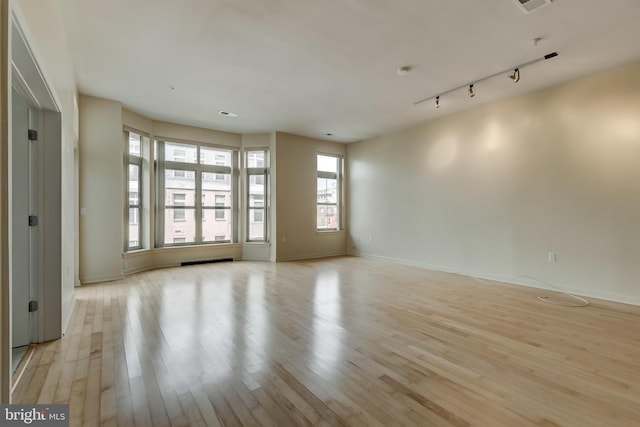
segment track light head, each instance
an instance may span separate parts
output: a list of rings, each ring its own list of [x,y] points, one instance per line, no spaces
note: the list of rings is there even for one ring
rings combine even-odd
[[[516,68],[513,73],[508,76],[513,80],[514,84],[515,83],[519,82],[520,78],[520,72],[518,68]]]
[[[435,107],[436,109],[440,108],[440,96],[436,96],[435,101]]]
[[[473,98],[475,96],[474,85],[472,84],[469,85],[469,89],[468,91],[469,97]]]

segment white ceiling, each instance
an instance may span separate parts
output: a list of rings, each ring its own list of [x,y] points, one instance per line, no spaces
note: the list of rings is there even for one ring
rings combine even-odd
[[[404,128],[428,119],[507,98],[640,59],[640,0],[558,0],[525,16],[512,0],[108,0],[60,0],[80,93],[121,101],[127,108],[155,119],[240,133],[281,131],[344,142],[354,141]],[[539,57],[557,50],[559,57],[526,67],[518,84],[514,84],[504,75],[475,85],[477,96],[471,100],[463,90],[442,97],[442,107],[436,111],[431,101],[414,106],[416,101]],[[412,68],[406,76],[399,76],[395,69],[406,65]],[[220,109],[239,114],[234,118],[218,116]],[[544,39],[535,47],[532,40],[538,36]]]

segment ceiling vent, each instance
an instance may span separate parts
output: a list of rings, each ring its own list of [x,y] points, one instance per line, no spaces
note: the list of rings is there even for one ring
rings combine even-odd
[[[551,4],[552,0],[513,0],[516,5],[520,8],[524,14],[530,13],[544,6]]]

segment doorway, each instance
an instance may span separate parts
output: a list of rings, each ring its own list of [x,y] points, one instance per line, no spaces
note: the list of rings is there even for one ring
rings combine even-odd
[[[2,223],[0,227],[0,238],[2,242],[0,314],[0,402],[9,403],[11,399],[13,347],[61,338],[63,329],[63,295],[67,309],[65,315],[67,321],[74,303],[73,284],[63,290],[63,285],[70,276],[74,263],[69,262],[63,267],[63,253],[74,247],[63,239],[63,197],[70,201],[69,195],[63,192],[63,179],[70,175],[64,167],[71,167],[63,155],[63,126],[60,100],[42,71],[8,2],[3,2],[2,14],[10,21],[9,35],[3,32],[3,40],[10,41],[2,56],[8,69],[0,73],[7,76],[8,87],[3,96],[2,117],[8,121],[3,128],[3,147],[0,154]],[[29,122],[39,130],[37,144],[29,143]],[[27,139],[22,146],[18,145],[18,137]],[[33,225],[29,227],[30,214],[38,217],[31,219]],[[68,233],[73,227],[67,227],[64,231]]]

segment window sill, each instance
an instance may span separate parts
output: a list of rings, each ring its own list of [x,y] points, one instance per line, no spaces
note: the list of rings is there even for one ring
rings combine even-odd
[[[341,233],[345,231],[342,229],[333,229],[321,230],[317,229],[316,232],[318,234],[330,234]]]
[[[152,250],[157,251],[183,249],[213,248],[219,247],[232,246],[240,246],[240,243],[228,242],[222,242],[218,243],[210,242],[199,244],[186,243],[182,244],[169,245],[155,248]]]
[[[123,257],[132,257],[141,255],[146,254],[152,251],[152,249],[144,248],[140,248],[138,249],[128,250],[123,252]]]

